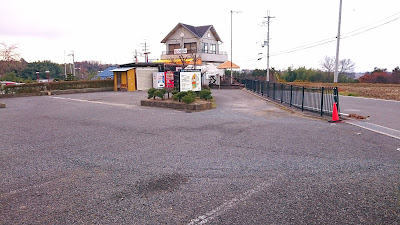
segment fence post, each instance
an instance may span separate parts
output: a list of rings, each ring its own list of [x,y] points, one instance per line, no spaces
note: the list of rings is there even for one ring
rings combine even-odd
[[[283,98],[284,90],[283,92],[284,88],[284,84],[281,84],[281,103],[283,103]]]
[[[293,85],[291,85],[290,88],[290,108],[292,105],[292,99],[293,89]]]
[[[265,82],[261,81],[261,94],[263,97],[264,93],[264,83]]]
[[[303,85],[302,90],[302,105],[301,108],[303,112],[304,110],[304,92],[305,88]]]
[[[324,87],[322,87],[321,90],[321,110],[320,115],[323,116],[323,107],[324,93]]]
[[[335,87],[334,90],[334,99],[336,103],[337,109],[338,113],[339,111],[340,113],[339,102],[338,87]]]
[[[276,83],[273,83],[273,98],[275,101],[275,95],[276,87]]]

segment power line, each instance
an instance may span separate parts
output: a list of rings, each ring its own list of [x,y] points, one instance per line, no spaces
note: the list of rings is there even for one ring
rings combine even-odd
[[[276,56],[290,53],[316,47],[318,46],[327,44],[335,41],[337,37],[333,37],[325,39],[319,41],[308,44],[303,45],[289,49],[277,52],[270,55],[271,56]],[[364,30],[361,29],[364,29],[371,26],[372,24],[357,29],[349,32],[345,33],[345,35],[341,36],[342,39],[358,35],[366,32],[380,27],[393,22],[400,19],[400,17],[398,17],[383,23]],[[397,15],[400,14],[400,12],[398,12],[377,22],[374,23],[374,24],[387,20],[387,19]],[[259,58],[264,58],[267,56],[262,56],[260,57],[256,57]],[[355,33],[353,33],[360,30],[362,31]]]
[[[376,24],[386,20],[399,14],[400,14],[400,12],[396,12],[398,13],[392,14],[392,15],[378,21],[372,24],[370,24],[366,26],[356,29],[345,34],[347,34],[347,35],[354,32],[361,30],[373,25],[374,24]]]
[[[382,24],[378,25],[375,26],[365,30],[355,33],[351,35],[349,35],[342,37],[342,39],[358,35],[366,32],[380,27],[384,25],[388,24],[397,20],[400,19],[400,17],[396,17],[398,18],[395,18]]]
[[[343,35],[341,35],[341,39],[343,39],[355,36],[361,34],[388,24],[398,20],[400,19],[400,17],[397,17],[388,21],[381,23],[382,22],[399,14],[400,14],[400,12],[396,12],[398,13],[393,14],[390,16],[380,20],[374,23],[354,30],[346,33]],[[336,41],[336,37],[330,37],[332,38],[328,38],[308,44],[303,45],[296,47],[284,50],[271,54],[269,55],[272,56],[277,56],[287,54],[312,48],[327,44]],[[260,56],[253,57],[243,60],[237,61],[240,62],[246,62],[258,60],[264,58],[268,57],[264,55]],[[372,27],[369,27],[373,25],[373,24],[377,24],[378,22],[379,24]],[[369,28],[367,29],[364,28]]]

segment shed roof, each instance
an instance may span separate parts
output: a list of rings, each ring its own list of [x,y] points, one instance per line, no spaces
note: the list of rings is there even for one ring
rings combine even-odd
[[[95,78],[99,77],[100,79],[104,79],[109,78],[107,77],[113,78],[113,72],[111,70],[118,68],[116,66],[112,66],[110,67],[109,67],[100,73],[96,75],[95,74]]]
[[[129,70],[136,68],[134,67],[125,67],[121,68],[117,68],[109,71],[116,72],[125,72]]]

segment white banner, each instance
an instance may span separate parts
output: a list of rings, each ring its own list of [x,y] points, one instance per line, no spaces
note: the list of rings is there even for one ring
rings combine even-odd
[[[186,54],[187,52],[187,48],[183,48],[185,49],[174,49],[174,54]]]

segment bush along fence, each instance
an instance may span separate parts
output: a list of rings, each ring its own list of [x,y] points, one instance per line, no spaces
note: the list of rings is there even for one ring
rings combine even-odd
[[[318,113],[322,116],[324,114],[328,115],[332,115],[333,109],[333,103],[336,103],[338,111],[339,113],[339,98],[338,91],[337,87],[312,87],[296,86],[288,84],[268,82],[266,81],[245,79],[243,82],[246,88],[267,98],[269,98],[275,101],[283,104],[287,104],[291,107],[295,107],[300,109],[303,111],[305,110]]]
[[[62,82],[39,83],[34,83],[18,85],[6,85],[0,87],[0,97],[4,95],[4,97],[17,94],[39,94],[43,91],[62,90],[80,89],[91,88],[104,88],[113,87],[115,81],[111,80],[95,80],[93,81],[70,81],[66,82],[60,81]]]

